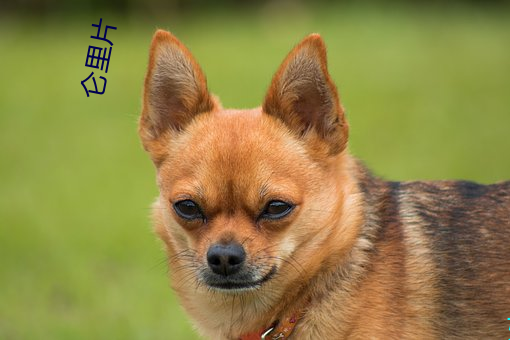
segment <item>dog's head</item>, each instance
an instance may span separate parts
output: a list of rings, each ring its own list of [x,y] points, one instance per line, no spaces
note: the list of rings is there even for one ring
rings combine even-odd
[[[139,130],[143,144],[156,166],[160,196],[155,208],[160,223],[156,230],[176,262],[174,273],[185,267],[188,271],[184,275],[191,276],[209,289],[236,292],[255,289],[278,278],[304,275],[319,266],[325,254],[332,251],[328,239],[343,234],[348,241],[348,228],[337,227],[339,219],[345,215],[346,187],[350,185],[345,157],[348,129],[335,87],[327,71],[325,46],[320,36],[315,34],[308,36],[290,52],[273,78],[262,107],[248,110],[223,109],[217,99],[208,92],[205,75],[190,53],[170,32],[156,31],[151,47],[148,70],[145,80],[143,107]]]

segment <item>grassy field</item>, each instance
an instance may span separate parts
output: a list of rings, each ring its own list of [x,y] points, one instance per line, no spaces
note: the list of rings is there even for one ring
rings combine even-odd
[[[167,283],[163,251],[149,228],[149,205],[157,193],[152,166],[137,140],[136,125],[148,47],[154,28],[161,27],[175,32],[191,49],[207,74],[211,91],[220,96],[225,107],[251,107],[259,105],[274,71],[290,48],[309,32],[321,32],[329,48],[329,69],[339,88],[351,127],[351,150],[380,175],[392,180],[462,178],[486,183],[510,178],[510,12],[459,9],[431,10],[348,8],[328,8],[318,9],[269,7],[244,13],[229,12],[183,16],[167,15],[156,19],[103,15],[103,24],[117,26],[119,30],[107,32],[114,44],[105,95],[87,98],[80,82],[91,73],[84,63],[88,46],[96,42],[88,37],[96,32],[90,25],[99,21],[99,15],[37,20],[2,17],[0,21],[0,179],[0,339],[196,339]]]

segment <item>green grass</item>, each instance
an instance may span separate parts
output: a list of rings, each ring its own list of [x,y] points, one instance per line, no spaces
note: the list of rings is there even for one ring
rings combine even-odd
[[[103,23],[119,27],[107,35],[114,43],[105,95],[87,98],[80,83],[90,72],[84,61],[98,15],[64,19],[58,16],[45,22],[4,17],[0,22],[0,151],[0,339],[196,339],[167,283],[163,251],[149,228],[149,206],[156,194],[154,171],[137,138],[136,125],[149,42],[155,27],[171,29],[189,46],[207,73],[211,90],[221,98],[225,107],[251,107],[259,105],[274,71],[290,48],[309,32],[321,32],[328,46],[330,71],[339,88],[351,127],[351,150],[380,175],[393,180],[459,178],[488,182],[510,179],[510,45],[507,40],[510,27],[508,11],[488,11],[463,9],[433,10],[342,8],[307,9],[274,7],[243,13],[230,12],[149,19],[125,18],[103,15]]]

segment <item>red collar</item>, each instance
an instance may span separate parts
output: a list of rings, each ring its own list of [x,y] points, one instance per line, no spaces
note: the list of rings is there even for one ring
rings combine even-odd
[[[263,339],[270,340],[277,340],[286,339],[290,336],[293,331],[296,324],[299,319],[298,315],[302,313],[293,313],[290,317],[286,318],[281,321],[277,321],[273,323],[273,325],[268,328],[265,328],[256,332],[245,334],[240,337],[239,340],[259,340]]]

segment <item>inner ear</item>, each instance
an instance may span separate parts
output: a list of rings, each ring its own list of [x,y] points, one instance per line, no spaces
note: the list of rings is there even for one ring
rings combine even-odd
[[[285,111],[295,119],[295,123],[299,124],[294,127],[303,134],[309,129],[315,127],[324,137],[327,133],[326,129],[329,122],[325,121],[330,115],[334,117],[335,104],[332,99],[334,95],[328,87],[327,82],[321,69],[320,64],[307,62],[303,62],[299,60],[293,60],[293,62],[288,66],[282,79],[284,82],[281,86],[284,90],[282,94],[281,99],[289,101]],[[300,78],[295,78],[300,75],[304,75]]]
[[[344,149],[347,141],[348,129],[343,110],[340,104],[336,87],[332,81],[327,70],[326,49],[324,43],[318,34],[312,34],[306,38],[290,52],[274,76],[264,102],[263,109],[266,113],[276,117],[281,120],[295,133],[301,137],[311,131],[315,132],[329,147],[330,153],[339,153]]]
[[[208,91],[205,75],[187,48],[176,38],[168,32],[159,29],[155,34],[151,44],[148,69],[145,80],[143,108],[140,123],[140,135],[144,141],[157,139],[164,131],[180,131],[193,120],[196,115],[213,110],[215,106],[214,100]]]

